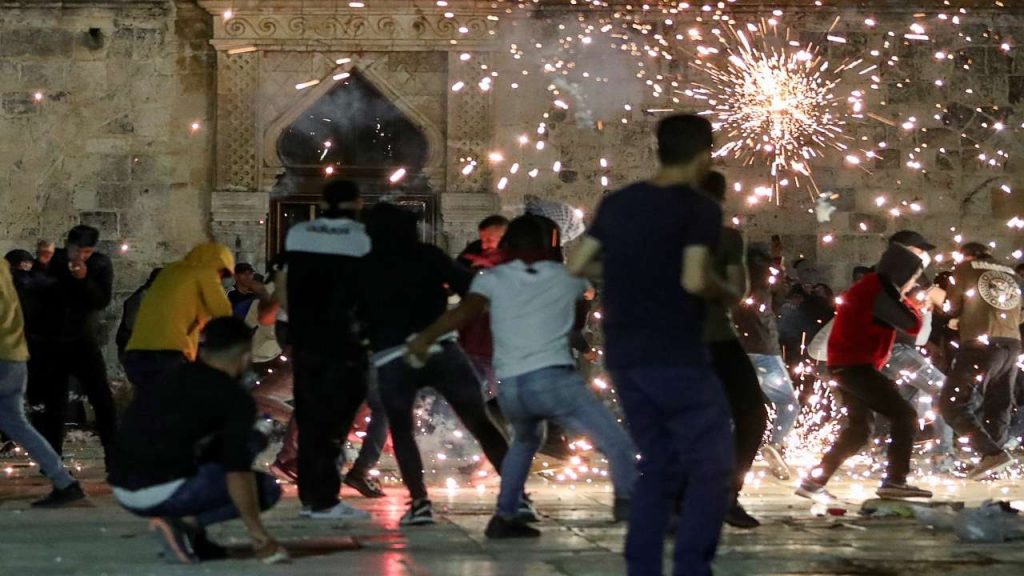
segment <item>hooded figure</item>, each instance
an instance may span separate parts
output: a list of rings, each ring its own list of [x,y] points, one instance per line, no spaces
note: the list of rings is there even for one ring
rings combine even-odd
[[[221,283],[222,278],[230,276],[234,267],[234,258],[226,246],[216,243],[205,243],[196,247],[183,259],[164,268],[147,291],[138,312],[131,338],[126,347],[127,352],[144,351],[177,352],[191,361],[195,359],[198,349],[200,331],[212,318],[232,315],[232,308]]]

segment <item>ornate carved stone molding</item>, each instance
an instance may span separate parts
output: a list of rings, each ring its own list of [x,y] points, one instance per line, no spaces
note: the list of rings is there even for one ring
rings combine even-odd
[[[256,136],[256,97],[258,85],[259,53],[250,53],[230,55],[221,51],[218,56],[217,121],[217,188],[223,190],[255,190],[258,174]]]
[[[487,155],[493,143],[493,99],[491,91],[476,90],[472,84],[480,82],[487,73],[479,69],[475,77],[466,77],[464,81],[471,86],[459,91],[447,90],[447,110],[448,192],[476,192],[487,189],[492,184]],[[477,62],[488,70],[492,68],[490,54],[477,55]],[[458,69],[458,56],[454,53],[449,53],[449,70]],[[475,166],[469,175],[463,174],[463,169],[471,162],[475,162]]]

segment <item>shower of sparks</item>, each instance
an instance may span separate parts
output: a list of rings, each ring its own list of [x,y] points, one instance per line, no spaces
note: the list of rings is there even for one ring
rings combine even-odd
[[[709,58],[719,51],[699,46],[701,57],[692,64],[710,77],[709,83],[697,84],[688,94],[710,106],[704,113],[713,117],[716,129],[725,141],[716,151],[716,156],[732,156],[747,164],[766,160],[776,184],[787,175],[792,175],[798,186],[801,175],[812,184],[810,162],[819,157],[823,148],[847,149],[843,132],[845,116],[837,90],[844,66],[831,67],[812,43],[795,47],[781,39],[762,22],[755,32],[729,28],[733,43],[723,36],[718,37],[725,46],[724,62]]]

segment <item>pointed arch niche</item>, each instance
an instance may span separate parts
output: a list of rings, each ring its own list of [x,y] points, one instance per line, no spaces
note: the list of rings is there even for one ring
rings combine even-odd
[[[501,48],[495,29],[503,8],[475,0],[459,1],[454,19],[445,8],[425,6],[415,0],[380,0],[366,9],[354,10],[335,0],[197,0],[212,15],[213,35],[211,42],[217,52],[216,153],[215,188],[211,196],[210,215],[212,236],[233,248],[237,259],[257,263],[277,251],[277,197],[318,194],[326,175],[310,159],[317,149],[301,143],[303,113],[323,110],[325,102],[337,97],[339,102],[358,93],[379,104],[370,113],[392,121],[375,136],[364,132],[359,141],[370,141],[372,151],[358,150],[335,131],[331,134],[340,141],[335,175],[362,179],[368,194],[420,195],[434,216],[433,239],[457,251],[476,233],[476,222],[500,208],[491,172],[481,169],[464,178],[458,158],[483,157],[491,148],[494,129],[491,94],[452,93],[453,73],[468,82],[458,54],[472,51],[475,63],[490,65]],[[395,186],[379,184],[381,175],[389,175],[400,166],[410,172]],[[347,118],[336,111],[331,121]],[[353,74],[348,78],[333,79],[343,73]],[[346,79],[352,94],[345,95]],[[314,143],[319,132],[311,129]]]

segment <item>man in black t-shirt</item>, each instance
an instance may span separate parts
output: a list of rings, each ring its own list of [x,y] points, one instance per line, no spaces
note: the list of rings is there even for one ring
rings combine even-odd
[[[659,170],[652,180],[635,183],[604,198],[587,235],[570,260],[569,269],[577,274],[597,275],[603,269],[606,357],[631,433],[641,453],[640,478],[635,489],[625,552],[630,574],[661,574],[664,538],[676,495],[684,492],[683,509],[676,538],[675,573],[709,574],[728,504],[734,459],[729,406],[702,339],[705,305],[703,298],[725,300],[738,297],[710,268],[722,225],[722,211],[716,202],[695,189],[711,166],[712,128],[706,119],[683,114],[664,119],[657,128]]]
[[[239,517],[245,522],[257,556],[270,563],[287,559],[287,555],[261,525],[260,512],[276,504],[282,492],[271,476],[250,470],[262,439],[255,430],[256,404],[240,381],[251,361],[251,332],[241,320],[227,317],[213,320],[205,328],[198,362],[181,366],[155,385],[137,389],[135,398],[125,413],[115,447],[109,480],[118,503],[137,515],[152,518],[150,526],[160,536],[168,555],[185,564],[226,557],[225,551],[205,537],[206,526]]]

